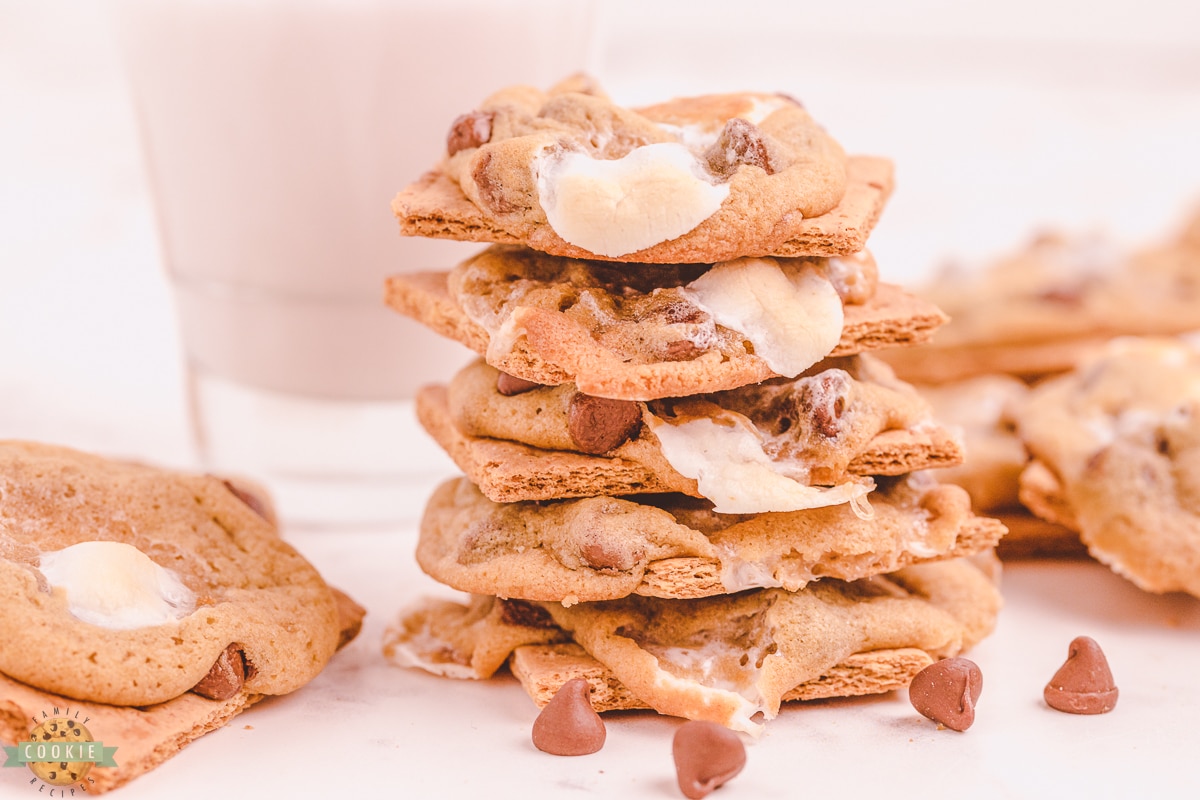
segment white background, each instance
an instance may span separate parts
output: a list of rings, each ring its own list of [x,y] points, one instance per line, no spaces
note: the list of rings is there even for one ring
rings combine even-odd
[[[885,278],[916,283],[949,257],[976,261],[1017,246],[1038,229],[1101,230],[1133,244],[1168,233],[1200,198],[1200,5],[1192,2],[1051,3],[1017,0],[986,6],[953,2],[804,4],[799,2],[610,0],[597,6],[597,50],[590,64],[614,97],[633,104],[693,92],[744,89],[783,90],[801,99],[850,151],[889,155],[897,162],[898,190],[871,242]],[[190,463],[175,321],[161,267],[129,97],[100,3],[0,1],[0,438],[33,438],[173,464]],[[723,798],[881,792],[924,797],[1141,796],[1195,789],[1194,746],[1200,696],[1193,679],[1200,666],[1200,607],[1191,597],[1148,597],[1098,566],[1013,565],[1006,578],[1007,607],[996,634],[975,651],[986,680],[977,726],[964,735],[936,731],[914,715],[903,697],[822,705],[786,713],[752,751],[747,772],[718,795]],[[412,525],[394,531],[293,537],[332,581],[352,590],[371,612],[365,633],[318,681],[295,696],[267,703],[122,792],[127,797],[205,796],[236,779],[239,793],[392,796],[674,796],[668,753],[671,722],[640,715],[615,720],[604,752],[578,761],[540,756],[527,743],[532,707],[512,684],[458,685],[390,668],[377,655],[381,627],[405,603],[432,587],[411,564]],[[1068,718],[1040,705],[1041,689],[1078,633],[1090,633],[1106,647],[1123,694],[1116,712],[1101,718]],[[0,794],[20,798],[25,783],[7,769],[0,777]],[[428,485],[451,469],[439,461],[428,469]],[[418,432],[396,431],[398,444]]]

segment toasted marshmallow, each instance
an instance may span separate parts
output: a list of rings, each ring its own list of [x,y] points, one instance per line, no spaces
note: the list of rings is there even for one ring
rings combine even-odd
[[[75,544],[61,550],[42,553],[38,568],[53,590],[65,592],[69,610],[77,619],[102,627],[121,630],[172,623],[188,615],[195,609],[195,596],[173,571],[161,567],[132,545],[110,541],[92,541]]]
[[[741,332],[754,346],[755,353],[778,375],[795,377],[830,353],[840,341],[844,319],[842,300],[833,284],[815,269],[807,267],[786,274],[776,260],[768,258],[744,258],[717,264],[686,287],[685,294],[694,303],[709,313],[719,325]]]
[[[620,257],[686,234],[717,211],[729,193],[729,185],[714,182],[688,147],[677,143],[657,143],[636,148],[620,159],[598,160],[585,153],[573,151],[543,156],[535,163],[539,200],[551,227],[564,240],[599,256]]]
[[[699,492],[714,503],[714,510],[719,513],[751,513],[793,511],[842,504],[863,497],[875,487],[870,478],[851,481],[831,487],[811,486],[781,473],[780,466],[764,452],[761,438],[748,420],[742,415],[726,411],[718,419],[698,417],[678,422],[667,422],[648,414],[647,418],[652,431],[659,440],[664,457],[678,473],[697,481]]]

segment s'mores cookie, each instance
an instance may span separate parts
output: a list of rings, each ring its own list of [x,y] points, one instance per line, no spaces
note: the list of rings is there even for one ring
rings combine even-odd
[[[940,383],[988,373],[1010,374],[1028,381],[1069,370],[1083,357],[1117,335],[1171,335],[1193,330],[1200,319],[1200,247],[1195,246],[1194,231],[1200,228],[1200,212],[1180,235],[1129,252],[1101,236],[1043,235],[1021,250],[981,270],[948,269],[934,279],[921,293],[949,314],[953,321],[940,330],[934,342],[916,349],[892,351],[884,355],[902,378],[920,383]]]
[[[1017,432],[1017,422],[1022,404],[1031,391],[1024,382],[1010,375],[983,375],[943,384],[917,386],[920,395],[929,402],[935,418],[942,424],[959,429],[966,455],[964,462],[939,471],[938,479],[959,486],[969,492],[974,510],[998,518],[1008,529],[997,550],[1003,559],[1085,555],[1086,551],[1074,530],[1031,514],[1019,500],[1019,478],[1028,461],[1026,449]]]
[[[644,402],[596,398],[579,392],[572,383],[548,387],[517,380],[479,360],[463,369],[445,386],[429,386],[417,395],[420,422],[489,498],[497,502],[676,491],[713,500],[720,510],[738,512],[780,511],[845,502],[870,490],[872,475],[897,475],[961,462],[962,448],[956,437],[932,419],[928,405],[911,386],[896,380],[887,366],[867,355],[825,360],[794,380],[776,379],[724,392]]]
[[[741,93],[684,98],[638,109],[618,107],[590,80],[577,76],[545,92],[524,85],[501,90],[450,124],[444,159],[428,174],[394,198],[393,209],[406,235],[518,244],[558,256],[649,263],[715,262],[744,256],[781,255],[842,255],[860,251],[892,188],[892,165],[884,159],[846,156],[840,145],[793,99],[781,94]]]
[[[635,272],[619,271],[602,262],[554,257],[523,248],[494,246],[447,273],[422,273],[393,276],[387,283],[387,302],[396,310],[473,349],[499,370],[547,386],[571,381],[585,394],[619,399],[646,400],[725,390],[779,376],[795,377],[822,359],[926,341],[946,319],[940,310],[889,284],[877,284],[874,263],[869,254],[827,259],[744,258],[715,264],[647,265]]]
[[[532,695],[546,701],[553,688],[574,677],[584,677],[599,689],[598,710],[651,707],[661,713],[716,722],[757,736],[763,727],[753,716],[775,717],[783,700],[876,693],[904,685],[919,669],[940,658],[953,656],[986,636],[994,626],[1001,600],[990,575],[968,559],[909,567],[891,574],[852,582],[825,580],[799,592],[768,588],[686,602],[643,597],[569,606],[553,603],[533,604],[541,613],[527,614],[531,604],[479,595],[468,606],[436,601],[410,610],[386,633],[385,654],[399,664],[424,666],[462,677],[487,678],[503,662],[498,654],[512,647],[514,670]],[[477,646],[487,652],[487,657],[475,657]],[[577,647],[561,647],[570,638]],[[530,643],[515,644],[528,635]]]
[[[508,662],[536,698],[557,680],[538,664],[571,664],[609,694],[600,708],[646,708],[757,732],[754,714],[775,715],[782,699],[845,696],[899,688],[933,659],[955,654],[991,630],[999,600],[992,579],[961,557],[989,558],[1005,526],[972,514],[966,491],[937,483],[921,470],[960,462],[960,441],[930,418],[927,403],[868,352],[923,342],[947,319],[939,308],[881,281],[865,240],[892,188],[889,161],[847,156],[790,97],[750,93],[692,98],[634,110],[617,107],[590,84],[575,80],[548,91],[506,89],[452,123],[444,160],[392,203],[404,233],[494,243],[452,270],[394,276],[387,282],[387,303],[482,356],[445,386],[427,387],[417,398],[420,421],[467,474],[435,491],[422,520],[416,560],[439,583],[473,595],[468,605],[433,600],[400,615],[384,642],[391,661],[454,677],[486,678]]]
[[[1154,592],[1184,591],[1200,597],[1200,351],[1194,339],[1124,338],[1114,340],[1075,371],[1035,387],[1018,418],[1018,432],[1033,458],[1020,477],[1021,500],[1040,516],[1077,531],[1091,554],[1143,589]]]
[[[127,736],[139,756],[123,759],[120,767],[99,767],[95,779],[99,787],[118,785],[171,756],[190,740],[220,725],[262,696],[291,693],[317,676],[338,647],[354,636],[363,610],[324,582],[315,569],[279,537],[274,527],[247,500],[245,491],[213,476],[195,476],[113,461],[63,448],[25,442],[4,442],[0,444],[0,599],[6,612],[0,618],[0,716],[10,720],[0,730],[11,739],[13,714],[47,698],[58,698],[57,706],[86,705],[120,728],[115,737]]]
[[[716,513],[709,503],[677,495],[653,495],[630,498],[596,497],[537,502],[493,503],[465,478],[446,482],[434,493],[423,516],[416,556],[421,568],[441,583],[469,593],[569,604],[621,598],[632,594],[679,599],[734,593],[757,587],[779,587],[795,592],[822,578],[856,580],[922,562],[979,553],[994,547],[1005,531],[998,521],[973,515],[966,492],[955,486],[938,484],[925,472],[902,478],[882,479],[868,506],[844,504],[800,511],[742,515]]]

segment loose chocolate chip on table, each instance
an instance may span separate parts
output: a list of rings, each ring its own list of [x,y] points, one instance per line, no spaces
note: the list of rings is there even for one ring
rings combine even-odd
[[[685,796],[694,800],[702,798],[734,777],[743,769],[746,761],[745,747],[736,733],[718,724],[706,721],[688,721],[679,727],[675,734],[672,747],[679,788]]]
[[[605,743],[606,733],[605,725],[593,708],[590,701],[591,686],[584,678],[575,678],[563,684],[548,704],[542,709],[533,725],[532,738],[534,745],[540,750],[554,755],[573,756],[591,754],[601,749]]]
[[[1116,706],[1118,694],[1106,657],[1098,644],[1091,637],[1081,636],[1074,639],[1069,646],[1068,658],[1044,688],[1045,703],[1056,710],[1076,714],[1097,714],[1109,712]]]
[[[965,658],[957,657],[943,659],[925,668],[914,677],[909,688],[910,701],[917,711],[940,726],[961,732],[966,730],[974,723],[975,707],[982,690],[982,673],[975,663]]]
[[[571,439],[582,452],[595,455],[603,454],[623,444],[637,433],[641,423],[641,408],[637,402],[602,398],[577,393],[571,397],[568,412],[568,428]]]

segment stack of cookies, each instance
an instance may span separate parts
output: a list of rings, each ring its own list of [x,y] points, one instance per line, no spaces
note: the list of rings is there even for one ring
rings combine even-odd
[[[444,386],[426,387],[417,400],[421,422],[467,474],[438,488],[423,517],[416,558],[432,578],[473,596],[467,604],[433,599],[403,613],[386,635],[385,652],[394,662],[453,677],[486,678],[507,663],[540,706],[571,678],[587,678],[596,710],[643,708],[754,732],[787,700],[877,693],[899,688],[936,659],[957,654],[991,631],[999,605],[989,553],[1005,531],[1000,522],[975,516],[963,489],[938,483],[925,470],[961,462],[960,442],[932,419],[924,400],[867,351],[922,343],[946,318],[936,307],[879,280],[865,242],[892,189],[892,164],[876,157],[848,157],[797,101],[784,95],[751,93],[687,98],[635,110],[615,106],[589,79],[573,78],[547,92],[525,87],[506,88],[451,124],[444,161],[395,199],[403,233],[492,243],[489,248],[449,272],[395,276],[387,286],[388,304],[481,355]]]

